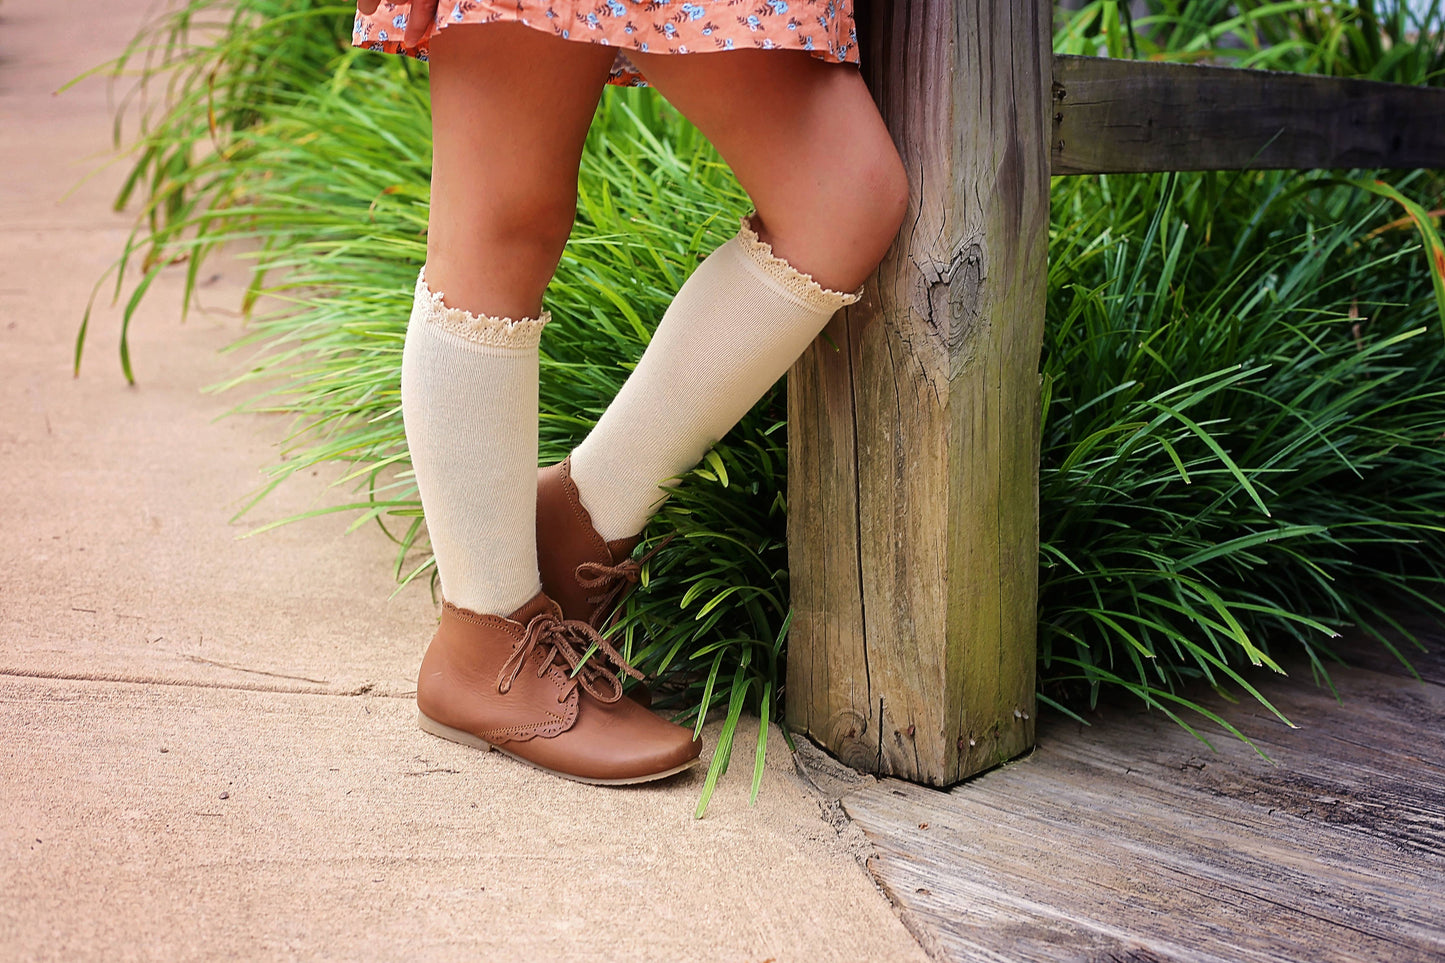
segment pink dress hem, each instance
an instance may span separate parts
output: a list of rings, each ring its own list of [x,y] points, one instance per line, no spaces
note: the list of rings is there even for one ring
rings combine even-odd
[[[826,62],[858,64],[859,54],[851,0],[616,0],[443,0],[433,25],[418,44],[409,48],[402,40],[410,7],[384,2],[373,15],[356,14],[352,46],[428,60],[430,38],[452,24],[515,22],[573,41],[596,43],[619,48],[607,83],[625,86],[647,86],[646,79],[627,56],[628,49],[650,53],[686,54],[751,49],[783,49],[804,51]]]

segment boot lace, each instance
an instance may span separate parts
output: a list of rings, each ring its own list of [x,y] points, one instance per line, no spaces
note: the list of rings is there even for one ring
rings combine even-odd
[[[628,558],[611,566],[593,562],[584,562],[576,567],[574,574],[583,589],[595,589],[595,594],[587,596],[587,602],[593,609],[588,621],[594,628],[603,628],[602,624],[618,611],[621,602],[640,581],[642,567],[674,538],[675,533],[669,535],[638,559]]]
[[[503,665],[498,675],[498,692],[505,695],[518,678],[527,660],[534,650],[541,649],[544,655],[535,674],[541,679],[559,661],[569,669],[570,680],[558,696],[558,702],[564,702],[579,685],[602,703],[616,703],[622,696],[622,686],[617,673],[621,672],[641,681],[643,675],[629,664],[610,642],[589,623],[577,620],[559,620],[544,612],[532,618],[526,628],[522,642]],[[587,657],[594,646],[601,655],[601,660]]]

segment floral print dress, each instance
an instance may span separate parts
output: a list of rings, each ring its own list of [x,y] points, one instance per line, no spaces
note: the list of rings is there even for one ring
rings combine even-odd
[[[747,49],[799,49],[828,62],[858,63],[858,45],[850,0],[599,0],[441,0],[433,29],[414,47],[406,47],[402,40],[410,7],[384,1],[372,15],[356,15],[352,45],[389,53],[399,53],[427,60],[430,36],[451,24],[517,22],[567,39],[619,47],[608,82],[620,85],[646,86],[646,80],[626,56],[626,51],[681,54]]]

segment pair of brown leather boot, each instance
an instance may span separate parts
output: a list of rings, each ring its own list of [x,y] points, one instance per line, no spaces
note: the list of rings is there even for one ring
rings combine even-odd
[[[619,674],[642,677],[599,632],[636,580],[642,563],[629,558],[638,537],[606,542],[594,528],[571,479],[569,460],[539,471],[537,517],[538,558],[543,591],[508,617],[479,614],[445,603],[441,623],[421,665],[417,694],[420,728],[433,734],[482,749],[495,749],[554,774],[594,784],[628,784],[663,778],[695,765],[702,747],[689,730],[662,719],[638,701],[623,695]]]

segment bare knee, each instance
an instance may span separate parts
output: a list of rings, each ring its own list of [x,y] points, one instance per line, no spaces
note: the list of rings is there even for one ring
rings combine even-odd
[[[534,316],[540,311],[542,295],[555,272],[575,219],[575,195],[573,191],[547,193],[512,190],[453,207],[439,203],[435,193],[428,239],[428,281],[433,290],[443,292],[449,305],[478,313],[510,317]]]
[[[879,149],[870,161],[855,173],[857,187],[856,202],[858,209],[856,215],[858,241],[876,252],[879,262],[900,231],[908,210],[910,191],[908,177],[899,154],[890,141]]]
[[[860,286],[877,267],[896,238],[907,213],[909,201],[908,177],[897,152],[885,137],[882,146],[855,154],[852,163],[837,169],[820,190],[786,198],[773,195],[766,204],[759,204],[760,232],[778,254],[828,288],[851,291]]]
[[[471,225],[472,243],[492,250],[501,249],[509,250],[545,266],[548,276],[554,271],[573,227],[576,211],[575,187],[566,191],[528,196],[515,192],[491,200]]]

